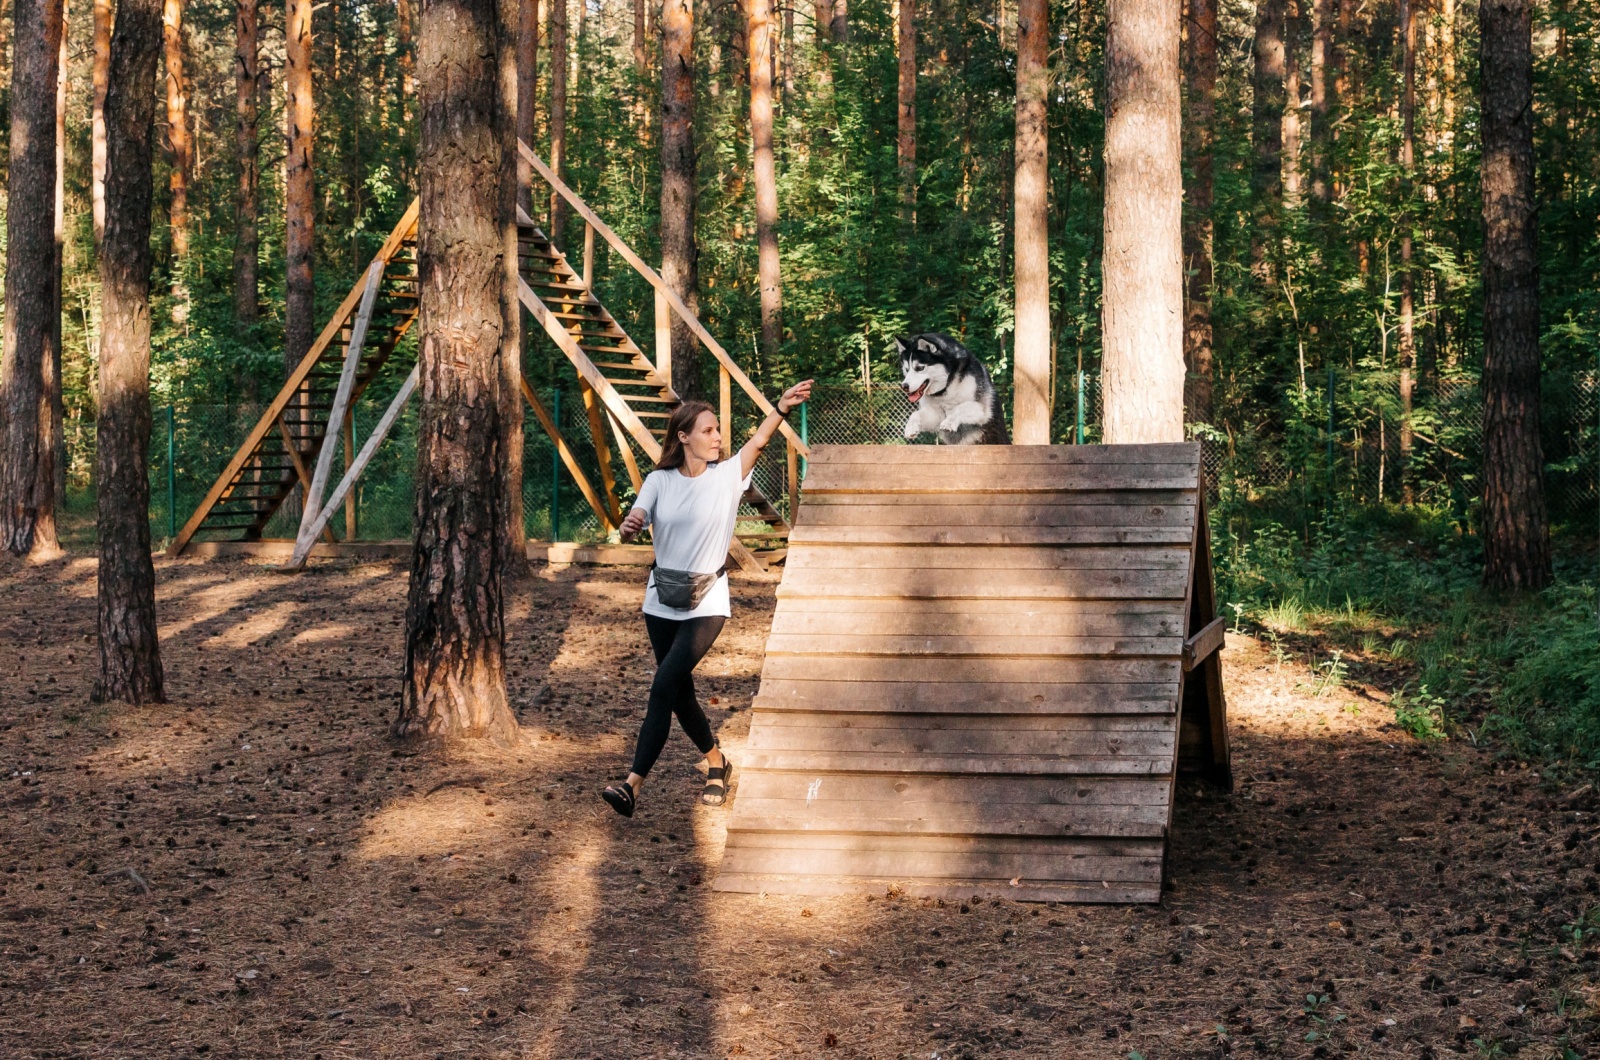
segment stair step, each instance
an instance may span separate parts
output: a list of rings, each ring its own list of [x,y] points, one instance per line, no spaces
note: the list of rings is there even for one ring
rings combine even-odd
[[[628,370],[646,372],[654,372],[654,366],[647,363],[625,363],[592,361],[595,367],[603,369]],[[585,350],[586,353],[591,351]]]

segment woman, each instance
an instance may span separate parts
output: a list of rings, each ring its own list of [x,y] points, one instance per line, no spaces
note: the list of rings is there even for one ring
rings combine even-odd
[[[708,774],[701,801],[713,806],[725,803],[733,766],[717,746],[708,721],[696,698],[691,672],[717,639],[731,611],[725,565],[741,500],[758,457],[778,429],[780,420],[809,398],[813,381],[805,380],[786,391],[744,447],[730,460],[721,460],[722,440],[716,412],[706,402],[688,401],[678,406],[668,419],[661,456],[619,529],[625,542],[652,525],[655,558],[643,605],[646,627],[658,665],[630,772],[624,783],[607,786],[601,796],[622,816],[632,817],[642,784],[665,746],[673,714],[707,760]]]

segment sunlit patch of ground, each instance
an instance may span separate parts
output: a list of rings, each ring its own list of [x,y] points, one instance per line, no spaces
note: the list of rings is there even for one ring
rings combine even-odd
[[[404,565],[321,566],[291,577],[246,564],[157,562],[170,705],[135,710],[87,703],[95,664],[93,564],[80,559],[0,567],[0,914],[0,1056],[231,1057],[952,1057],[1497,1056],[1593,1055],[1598,954],[1588,935],[1600,894],[1594,793],[1547,790],[1540,777],[1461,744],[1419,745],[1393,726],[1384,693],[1313,645],[1229,636],[1225,660],[1238,784],[1232,795],[1181,786],[1161,907],[1057,907],[868,896],[816,899],[713,893],[726,812],[698,804],[697,752],[676,732],[631,822],[606,809],[597,790],[625,772],[654,664],[637,610],[641,570],[538,570],[508,588],[507,682],[526,740],[515,750],[415,754],[389,743],[403,645]],[[735,579],[735,616],[696,679],[728,754],[740,759],[772,604],[772,584]]]

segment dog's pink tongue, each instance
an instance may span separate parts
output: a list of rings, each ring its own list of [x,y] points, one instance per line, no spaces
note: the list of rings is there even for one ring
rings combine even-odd
[[[918,403],[925,392],[927,384],[925,382],[923,385],[908,394],[908,399],[913,403]]]

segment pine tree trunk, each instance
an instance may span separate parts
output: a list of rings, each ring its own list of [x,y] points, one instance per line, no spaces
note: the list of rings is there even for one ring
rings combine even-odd
[[[62,343],[65,233],[67,113],[68,39],[70,32],[69,2],[62,0],[62,31],[58,54],[54,137],[55,155],[55,176],[53,222],[54,256],[52,286],[54,305],[51,314],[51,362],[46,366],[45,391],[50,414],[46,443],[51,453],[50,466],[54,481],[52,496],[58,500],[65,498],[67,459],[64,430],[64,398],[62,382]]]
[[[632,0],[632,17],[633,21],[632,54],[636,72],[642,80],[648,69],[648,56],[645,14],[646,7],[645,0]]]
[[[1330,199],[1330,183],[1328,170],[1329,134],[1328,70],[1332,51],[1332,0],[1312,0],[1313,32],[1311,54],[1310,114],[1311,156],[1311,199],[1314,204],[1325,205]]]
[[[236,158],[238,173],[233,261],[234,307],[237,322],[246,326],[256,324],[259,314],[258,256],[259,252],[259,144],[258,121],[260,89],[259,18],[256,0],[236,0],[235,11],[236,46],[234,67],[236,95]]]
[[[285,116],[287,150],[284,204],[286,222],[285,255],[286,285],[285,326],[285,375],[291,374],[312,347],[316,332],[313,265],[315,196],[312,157],[314,138],[314,111],[312,73],[312,0],[286,0],[286,93]]]
[[[1018,9],[1018,35],[1015,109],[1014,180],[1014,255],[1015,311],[1013,436],[1016,444],[1045,445],[1050,442],[1050,327],[1049,304],[1047,122],[1046,105],[1049,81],[1047,62],[1049,33],[1048,0],[1021,0]]]
[[[500,199],[497,217],[502,235],[501,346],[498,362],[501,372],[499,387],[501,428],[499,469],[502,519],[502,569],[507,577],[518,577],[527,571],[525,514],[523,500],[524,448],[524,399],[521,392],[523,351],[522,312],[518,291],[519,267],[517,209],[522,190],[520,153],[517,148],[521,111],[521,57],[523,49],[522,15],[526,0],[496,0],[499,32],[497,38],[497,94],[494,130],[500,142]]]
[[[170,198],[169,219],[172,258],[171,267],[175,319],[183,320],[183,270],[189,251],[189,217],[187,194],[192,164],[193,150],[188,128],[188,88],[184,73],[184,31],[183,22],[184,0],[165,0],[163,11],[166,116]]]
[[[774,364],[781,342],[781,302],[779,250],[777,234],[778,207],[773,140],[772,49],[775,36],[771,0],[749,0],[748,39],[750,101],[758,247],[758,275],[761,317],[761,351],[767,364]]]
[[[1211,423],[1214,415],[1214,367],[1211,307],[1213,276],[1214,130],[1216,85],[1218,74],[1217,32],[1218,24],[1217,0],[1191,0],[1187,55],[1188,117],[1184,127],[1193,178],[1184,228],[1184,253],[1187,282],[1184,335],[1185,357],[1188,374],[1186,389],[1187,418],[1193,422]]]
[[[568,23],[567,0],[550,0],[549,28],[551,92],[549,122],[550,152],[549,166],[559,179],[565,180],[566,139],[568,94]],[[559,248],[566,250],[565,229],[568,206],[563,198],[552,189],[550,195],[550,229],[548,234]]]
[[[1261,280],[1270,280],[1272,251],[1282,197],[1282,123],[1285,99],[1284,0],[1257,0],[1257,18],[1253,52],[1252,88],[1253,166],[1251,187],[1253,204],[1251,257],[1253,271]]]
[[[831,37],[834,42],[842,44],[847,42],[849,38],[848,0],[832,0],[831,11]]]
[[[423,8],[417,52],[420,122],[419,173],[420,399],[414,548],[408,597],[403,699],[392,733],[406,741],[485,737],[501,745],[515,744],[519,734],[505,691],[501,496],[496,470],[501,444],[501,358],[506,347],[505,296],[508,271],[504,183],[516,170],[503,155],[503,123],[513,121],[495,64],[501,31],[496,0],[427,0]]]
[[[692,312],[698,314],[698,250],[695,235],[694,69],[693,64],[694,15],[693,0],[664,0],[662,20],[663,39],[662,62],[661,213],[662,278]],[[700,387],[698,368],[698,341],[686,324],[673,313],[671,324],[671,376],[674,389],[685,398],[699,395]]]
[[[1103,267],[1103,417],[1105,442],[1115,444],[1182,441],[1183,437],[1183,329],[1182,198],[1178,5],[1164,0],[1109,0],[1107,11],[1106,74],[1105,209]]]
[[[898,0],[897,58],[898,62],[898,121],[897,154],[900,182],[900,197],[905,218],[909,222],[913,219],[916,194],[916,134],[917,48],[915,0]]]
[[[91,196],[93,229],[97,249],[103,237],[105,220],[104,188],[106,156],[105,99],[110,67],[110,51],[113,11],[111,0],[93,0],[91,155]]]
[[[164,680],[158,642],[149,520],[148,452],[151,427],[149,387],[152,259],[150,244],[157,59],[162,45],[162,0],[120,0],[116,14],[106,106],[107,137],[106,226],[100,259],[101,299],[101,341],[99,354],[96,471],[97,502],[99,675],[92,699],[140,704],[164,701]]]
[[[1399,159],[1401,167],[1400,260],[1400,296],[1398,334],[1400,423],[1399,428],[1399,468],[1404,502],[1408,504],[1413,500],[1409,466],[1414,442],[1412,425],[1416,352],[1415,333],[1413,257],[1413,217],[1411,206],[1415,149],[1415,19],[1411,0],[1398,0],[1402,71],[1402,87],[1400,103],[1402,131]]]
[[[523,0],[519,16],[517,59],[518,76],[516,129],[518,138],[533,150],[536,143],[537,124],[538,56],[540,12],[540,0]],[[519,183],[523,190],[519,203],[531,219],[536,215],[533,200],[533,166],[523,159],[519,150],[516,160]]]
[[[17,35],[11,86],[3,360],[0,369],[0,545],[15,555],[45,558],[59,553],[55,522],[56,479],[51,431],[52,417],[51,384],[60,355],[55,349],[58,306],[55,223],[57,160],[56,126],[58,74],[64,18],[61,0],[16,0],[15,24],[37,29]]]
[[[1484,0],[1480,3],[1482,170],[1485,236],[1483,257],[1484,359],[1481,381],[1484,406],[1483,449],[1484,502],[1483,527],[1486,584],[1504,590],[1542,589],[1551,579],[1549,532],[1542,480],[1543,460],[1540,432],[1540,373],[1537,220],[1534,180],[1531,0]]]
[[[1299,206],[1301,199],[1301,170],[1300,161],[1301,139],[1300,104],[1301,82],[1298,43],[1300,18],[1298,0],[1287,0],[1284,23],[1284,103],[1282,121],[1281,179],[1285,206],[1291,209]]]
[[[409,125],[412,119],[411,101],[416,98],[415,64],[414,11],[411,0],[396,0],[396,31],[398,54],[401,71],[401,92],[403,120]]]

